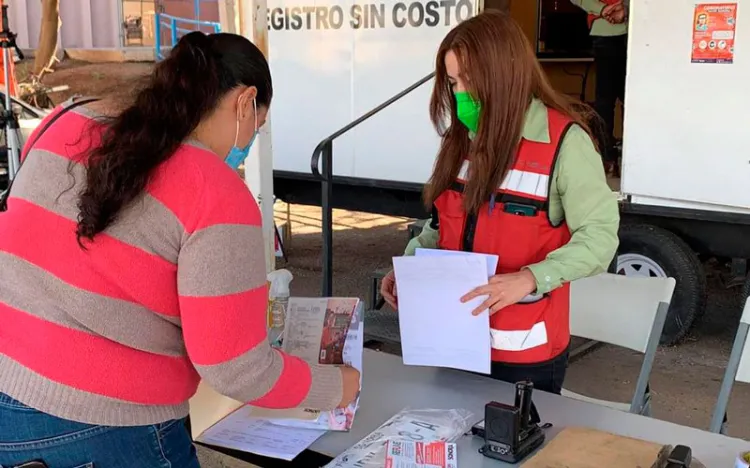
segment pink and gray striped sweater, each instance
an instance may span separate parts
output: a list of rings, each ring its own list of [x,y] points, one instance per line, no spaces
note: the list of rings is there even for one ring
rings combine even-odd
[[[34,408],[62,418],[93,424],[123,426],[152,424],[188,415],[188,403],[201,378],[220,392],[235,399],[268,408],[306,407],[330,409],[339,403],[343,387],[339,369],[308,365],[299,359],[271,349],[267,343],[265,319],[267,293],[259,208],[241,179],[217,155],[202,147],[186,144],[156,170],[143,197],[122,212],[117,221],[83,251],[75,240],[76,195],[85,179],[85,168],[79,163],[68,164],[97,142],[102,128],[92,110],[80,106],[63,115],[36,141],[13,185],[7,212],[0,214],[0,391]]]

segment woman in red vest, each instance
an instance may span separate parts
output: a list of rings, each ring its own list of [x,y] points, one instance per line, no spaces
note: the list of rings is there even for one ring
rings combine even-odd
[[[567,365],[569,341],[569,281],[606,271],[618,244],[619,213],[615,195],[607,184],[601,160],[587,127],[588,108],[553,90],[519,24],[501,12],[485,12],[456,26],[444,39],[437,53],[435,82],[430,107],[431,119],[443,139],[431,179],[425,187],[425,199],[432,210],[432,218],[420,235],[411,241],[405,254],[411,255],[417,247],[468,251],[499,255],[497,274],[462,298],[465,303],[479,296],[486,299],[473,313],[477,314],[488,309],[491,315],[492,377],[508,382],[530,379],[538,389],[560,394]],[[393,272],[383,280],[381,293],[395,309],[398,304]]]

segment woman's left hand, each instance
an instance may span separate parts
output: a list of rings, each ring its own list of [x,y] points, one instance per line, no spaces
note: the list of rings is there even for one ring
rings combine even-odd
[[[484,296],[488,296],[486,300],[471,313],[476,316],[489,308],[490,316],[506,307],[517,303],[536,290],[536,280],[531,271],[526,269],[516,273],[496,275],[490,278],[488,284],[476,288],[461,298],[461,302],[465,303],[477,297]]]

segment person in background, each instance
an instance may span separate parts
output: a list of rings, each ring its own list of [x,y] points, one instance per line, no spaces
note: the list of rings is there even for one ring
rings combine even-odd
[[[586,107],[555,91],[546,78],[532,48],[520,26],[506,14],[488,10],[457,25],[443,40],[437,54],[435,82],[429,112],[442,141],[432,176],[425,187],[424,197],[433,214],[420,235],[408,244],[405,255],[412,255],[416,248],[434,248],[494,254],[499,257],[498,269],[487,285],[478,287],[461,298],[465,302],[481,296],[484,300],[474,313],[490,310],[492,377],[509,382],[529,379],[537,389],[559,394],[561,390],[567,366],[569,342],[569,282],[605,271],[613,257],[618,243],[619,214],[616,199],[606,182],[601,159],[589,133]],[[395,276],[392,270],[382,281],[381,294],[393,308],[399,307]]]
[[[588,13],[588,23],[593,44],[593,51],[596,67],[596,91],[594,108],[603,121],[603,139],[601,149],[608,175],[619,176],[619,155],[615,148],[614,128],[616,103],[618,99],[624,104],[626,78],[628,18],[629,0],[569,0]]]
[[[201,379],[226,396],[261,407],[276,408],[306,407],[328,410],[351,403],[359,390],[359,374],[354,368],[312,365],[268,346],[266,331],[267,287],[259,207],[235,170],[245,159],[271,105],[272,85],[268,64],[258,48],[240,35],[191,33],[183,37],[165,60],[159,63],[132,104],[116,112],[114,103],[101,101],[83,106],[71,101],[53,113],[29,139],[22,168],[14,181],[0,230],[0,466],[11,467],[39,459],[51,467],[142,468],[199,466],[195,451],[183,420],[188,414],[188,403]]]

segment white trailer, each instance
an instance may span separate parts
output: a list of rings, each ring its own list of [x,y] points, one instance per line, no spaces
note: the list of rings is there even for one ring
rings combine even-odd
[[[439,141],[426,114],[436,49],[444,34],[459,21],[483,7],[474,0],[387,1],[375,3],[335,0],[316,1],[311,7],[269,0],[269,36],[271,67],[275,79],[273,157],[275,196],[289,202],[331,205],[324,208],[324,224],[330,221],[329,207],[425,218],[419,192],[431,171]],[[706,282],[700,257],[709,255],[732,260],[739,274],[744,275],[750,252],[750,5],[750,0],[734,0],[736,27],[731,63],[695,63],[692,59],[697,5],[694,0],[631,0],[629,55],[624,125],[622,176],[620,191],[622,220],[617,268],[621,274],[676,277],[678,283],[662,342],[678,343],[705,308]],[[315,155],[323,159],[331,149],[333,182],[320,193],[320,180],[311,175],[311,152],[323,141]],[[355,125],[348,125],[396,95],[396,102]],[[328,250],[324,251],[324,274],[330,276],[330,231],[325,237]],[[402,91],[417,82],[423,83],[405,95]],[[295,11],[307,15],[297,22]],[[354,127],[339,136],[337,130]]]
[[[634,0],[631,13],[624,127],[623,163],[619,270],[655,276],[674,276],[678,285],[665,329],[666,340],[674,341],[682,337],[704,310],[706,289],[705,275],[698,255],[732,259],[738,277],[746,274],[746,259],[750,258],[750,141],[750,2],[746,0],[730,2],[704,2],[719,8],[729,5],[734,10],[735,34],[730,37],[732,63],[700,63],[700,50],[692,61],[694,42],[700,48],[726,47],[727,33],[720,28],[709,41],[694,41],[698,5],[688,0],[653,1]]]

